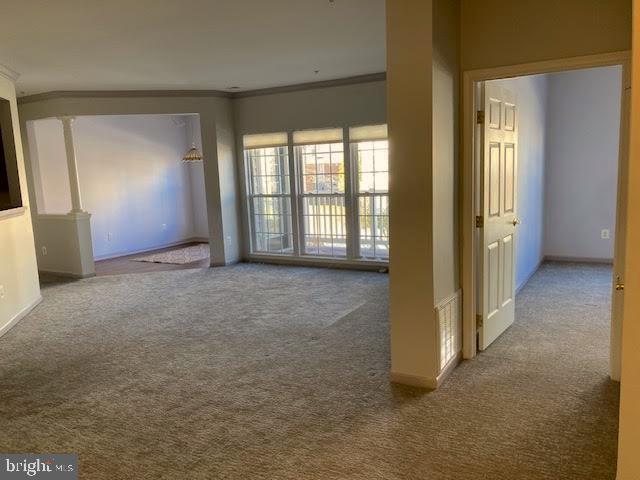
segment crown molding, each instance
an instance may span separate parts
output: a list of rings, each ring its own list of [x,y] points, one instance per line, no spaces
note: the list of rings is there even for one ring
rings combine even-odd
[[[14,83],[16,82],[20,75],[19,73],[13,70],[7,66],[2,64],[0,64],[0,76],[7,78],[9,80]]]
[[[94,91],[86,90],[81,91],[54,91],[20,97],[17,99],[19,104],[24,104],[48,100],[64,98],[128,98],[143,97],[147,98],[178,97],[209,97],[232,98],[232,93],[215,90],[115,90],[111,91],[105,90]]]
[[[386,72],[380,72],[378,73],[368,74],[343,78],[337,79],[305,83],[276,87],[243,91],[234,93],[232,98],[242,98],[266,95],[324,88],[384,81],[386,80]]]
[[[54,91],[26,96],[18,98],[18,104],[25,104],[48,100],[64,98],[101,98],[168,97],[214,97],[234,99],[282,93],[340,86],[377,82],[386,80],[386,72],[377,73],[330,80],[275,87],[237,92],[228,92],[216,90],[132,90],[64,91]]]

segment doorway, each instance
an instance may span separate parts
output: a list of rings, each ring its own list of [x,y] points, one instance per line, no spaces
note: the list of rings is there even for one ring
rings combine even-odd
[[[627,124],[628,92],[624,87],[629,83],[628,54],[620,53],[469,72],[464,73],[464,96],[463,233],[463,280],[464,292],[463,349],[465,358],[473,358],[478,350],[485,350],[512,324],[515,316],[516,290],[521,289],[546,258],[550,260],[610,260],[613,256],[610,376],[619,380],[619,361],[622,290],[624,275],[622,270],[625,209],[620,199],[625,197],[625,183],[627,164]],[[572,231],[556,225],[571,211],[559,215],[557,205],[564,206],[572,190],[557,177],[571,156],[557,148],[561,162],[554,161],[545,172],[550,150],[540,145],[545,142],[529,129],[536,119],[518,117],[523,112],[527,117],[544,115],[545,128],[549,128],[547,113],[536,112],[536,103],[518,105],[524,100],[517,78],[522,78],[527,88],[543,85],[546,89],[550,78],[561,77],[566,70],[570,75],[597,67],[611,67],[611,71],[617,70],[619,103],[615,105],[620,123],[615,142],[619,152],[618,159],[613,159],[613,185],[609,182],[612,207],[608,210],[611,216],[598,232],[601,247],[609,242],[611,254],[599,258],[591,253],[583,255],[577,246],[573,255],[563,254],[554,233],[563,229],[560,239],[576,245],[584,240],[579,232],[580,218]],[[527,149],[527,156],[541,155],[546,161],[538,171],[528,162],[522,164],[527,182],[518,181],[518,164],[522,148]],[[594,177],[600,174],[591,167],[582,172],[572,172]],[[578,185],[569,178],[578,193],[581,187],[588,200],[588,185]],[[550,108],[556,109],[562,96],[555,96]],[[531,196],[540,198],[539,205]],[[519,193],[525,194],[518,203]],[[539,237],[531,236],[535,229]],[[521,212],[518,206],[527,207]],[[523,138],[525,145],[518,145]]]

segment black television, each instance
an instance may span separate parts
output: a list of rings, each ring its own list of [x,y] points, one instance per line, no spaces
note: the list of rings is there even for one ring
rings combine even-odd
[[[23,206],[17,164],[17,160],[14,136],[14,128],[10,102],[6,99],[0,98],[0,211],[18,208]]]

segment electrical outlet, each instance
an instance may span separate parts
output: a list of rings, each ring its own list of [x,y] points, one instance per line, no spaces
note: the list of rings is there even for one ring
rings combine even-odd
[[[46,246],[42,246],[41,248],[42,254],[43,256],[47,256],[47,248]]]
[[[610,239],[610,230],[608,229],[602,229],[601,232],[601,239]]]
[[[167,230],[167,224],[162,224],[161,227],[163,231]]]
[[[107,241],[110,242],[112,241],[113,235],[110,231],[107,235]]]
[[[0,299],[4,299],[5,295],[5,289],[3,285],[0,285]]]

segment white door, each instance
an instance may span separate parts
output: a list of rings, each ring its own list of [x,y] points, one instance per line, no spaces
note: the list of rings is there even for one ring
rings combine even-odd
[[[484,88],[484,113],[481,173],[482,177],[481,218],[479,219],[481,252],[479,266],[481,282],[480,308],[481,316],[478,320],[479,349],[484,350],[513,323],[515,314],[515,232],[519,222],[516,216],[517,192],[517,107],[515,97],[510,91],[486,81]]]

